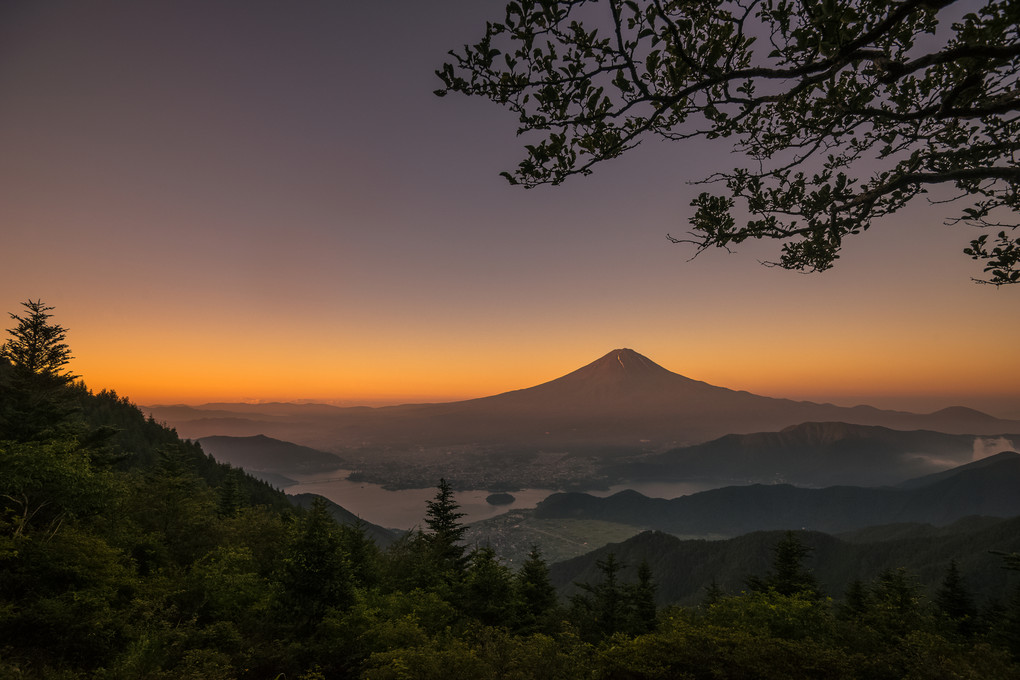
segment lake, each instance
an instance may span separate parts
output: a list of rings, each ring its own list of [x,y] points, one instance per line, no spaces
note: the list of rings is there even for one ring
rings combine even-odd
[[[312,493],[320,495],[342,506],[365,521],[389,528],[408,530],[423,525],[427,501],[434,499],[436,488],[388,490],[377,484],[347,480],[349,470],[337,470],[332,472],[309,475],[288,475],[298,483],[285,489],[288,494]],[[486,490],[455,491],[455,499],[466,516],[461,520],[466,523],[487,519],[514,509],[530,509],[558,490],[535,488],[511,492],[516,500],[511,504],[494,506],[485,501],[491,492]],[[593,496],[607,496],[626,489],[633,489],[649,497],[672,498],[712,488],[717,485],[686,482],[639,482],[611,486],[608,490],[587,491]]]

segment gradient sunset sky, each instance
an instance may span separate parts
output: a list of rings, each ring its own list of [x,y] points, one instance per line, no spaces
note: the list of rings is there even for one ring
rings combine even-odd
[[[778,255],[778,243],[762,243],[698,256],[665,238],[685,232],[696,178],[740,163],[726,145],[649,143],[589,177],[525,192],[498,177],[521,156],[514,117],[488,102],[432,95],[446,51],[481,37],[486,19],[499,20],[501,3],[471,1],[287,2],[254,0],[62,1],[11,0],[0,5],[0,311],[19,311],[21,300],[41,298],[54,307],[76,357],[72,367],[93,389],[110,388],[140,404],[313,399],[348,404],[457,399],[492,394],[552,380],[619,347],[630,347],[674,372],[718,385],[767,395],[928,411],[958,403],[1020,418],[1020,286],[999,289],[970,282],[981,270],[961,252],[972,232],[942,224],[954,208],[918,203],[849,243],[834,271],[807,276],[758,265]]]

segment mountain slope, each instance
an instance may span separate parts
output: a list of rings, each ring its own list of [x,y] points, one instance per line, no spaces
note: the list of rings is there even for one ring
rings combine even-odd
[[[210,436],[197,440],[203,449],[219,461],[243,468],[251,472],[268,472],[280,474],[327,471],[334,470],[343,466],[344,462],[335,455],[262,435],[249,437]]]
[[[194,438],[218,434],[245,435],[261,434],[339,453],[345,449],[373,447],[384,449],[464,444],[485,445],[509,444],[545,449],[581,449],[594,446],[622,446],[655,450],[701,442],[728,434],[773,431],[806,422],[839,422],[914,430],[921,429],[960,434],[997,434],[1020,430],[1020,422],[999,420],[969,409],[953,408],[926,415],[881,410],[865,406],[851,408],[765,397],[711,385],[671,372],[631,349],[618,349],[573,372],[536,386],[472,400],[433,404],[416,404],[375,408],[340,408],[317,405],[209,405],[208,410],[182,407],[149,407],[153,416],[174,425],[184,436]]]
[[[971,461],[975,447],[975,437],[927,431],[905,431],[875,426],[812,422],[788,427],[778,432],[764,432],[741,435],[732,434],[704,443],[643,457],[638,461],[614,467],[613,471],[624,479],[685,479],[696,478],[726,480],[730,483],[781,482],[813,486],[840,484],[871,486],[889,484]],[[1015,441],[1020,442],[1020,435],[1010,435]]]
[[[915,489],[930,485],[950,478],[964,471],[983,468],[998,464],[1003,461],[1015,458],[1017,454],[1015,451],[1003,451],[994,455],[951,469],[907,480],[897,485],[897,488],[906,489]]]
[[[969,409],[955,408],[927,415],[881,410],[863,406],[851,408],[765,397],[712,385],[671,372],[631,349],[618,349],[573,372],[537,386],[482,398],[451,403],[389,407],[361,413],[362,417],[379,419],[374,428],[367,421],[349,426],[349,433],[359,432],[365,438],[380,441],[393,440],[397,433],[411,433],[422,443],[442,442],[528,443],[544,446],[611,445],[653,448],[703,441],[726,434],[776,430],[810,421],[877,425],[897,429],[928,429],[940,432],[975,434],[1008,432],[1010,423]],[[391,426],[386,434],[376,429],[384,424]],[[1020,423],[1011,424],[1020,432]]]
[[[1020,515],[1020,454],[1012,454],[984,467],[969,467],[925,486],[904,489],[839,486],[820,489],[807,489],[784,485],[761,485],[724,487],[669,500],[648,498],[634,491],[626,491],[604,498],[577,493],[555,494],[540,503],[533,512],[540,519],[562,518],[612,521],[675,534],[699,535],[718,534],[732,536],[760,530],[803,529],[827,532],[849,531],[867,526],[900,522],[920,522],[942,525],[969,515],[1008,517]]]

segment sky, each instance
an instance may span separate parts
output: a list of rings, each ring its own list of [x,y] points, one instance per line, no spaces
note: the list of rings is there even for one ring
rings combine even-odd
[[[916,203],[847,243],[835,269],[811,276],[759,265],[778,256],[778,243],[760,243],[698,256],[665,236],[685,233],[696,178],[741,164],[725,144],[648,142],[626,156],[560,186],[523,190],[498,177],[523,155],[513,115],[486,101],[433,95],[446,52],[482,36],[485,20],[499,20],[501,4],[466,0],[373,2],[233,0],[9,0],[0,6],[0,311],[19,312],[22,300],[42,298],[68,332],[74,370],[93,390],[112,389],[140,404],[310,400],[352,405],[472,398],[527,387],[561,376],[616,348],[630,347],[675,372],[714,384],[771,396],[928,411],[957,403],[1020,419],[1020,286],[999,289],[970,282],[981,268],[961,253],[971,233],[942,223],[952,208]]]

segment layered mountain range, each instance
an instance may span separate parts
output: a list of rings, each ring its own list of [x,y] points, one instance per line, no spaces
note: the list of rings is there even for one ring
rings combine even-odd
[[[599,579],[599,565],[611,552],[623,567],[620,577],[624,582],[635,580],[637,566],[646,561],[658,577],[657,599],[665,603],[699,604],[711,584],[732,594],[747,589],[747,576],[764,574],[769,568],[769,552],[791,529],[808,549],[806,567],[815,574],[823,591],[837,598],[852,579],[872,580],[889,568],[905,568],[931,595],[942,582],[951,560],[968,576],[967,585],[983,596],[995,599],[1016,586],[1002,556],[1020,551],[1020,453],[1004,452],[942,472],[906,481],[895,488],[832,487],[821,489],[802,489],[786,485],[729,487],[669,500],[647,498],[630,490],[605,499],[581,494],[556,494],[516,521],[522,523],[570,517],[573,522],[605,518],[645,529],[642,533],[552,565],[551,578],[564,596],[577,592],[576,584]],[[719,540],[691,539],[697,534],[710,535]]]
[[[934,475],[918,480],[911,480],[898,487],[871,488],[851,486],[837,486],[815,489],[779,484],[723,487],[672,499],[650,498],[630,489],[604,498],[582,493],[552,494],[535,508],[533,515],[540,519],[561,518],[609,521],[681,535],[712,535],[733,536],[761,530],[807,529],[829,533],[848,531],[870,526],[902,522],[914,522],[944,525],[970,515],[1009,517],[1020,515],[1020,453],[1004,452],[957,468],[943,476]]]
[[[607,468],[608,475],[630,480],[707,479],[730,483],[787,483],[814,486],[841,484],[872,486],[889,484],[951,466],[962,465],[994,452],[1014,449],[1020,435],[985,437],[919,430],[911,431],[836,422],[809,422],[784,428],[780,431],[728,435],[703,443],[637,457]]]
[[[1020,431],[1020,421],[1001,420],[971,409],[955,407],[927,414],[882,410],[867,406],[847,407],[766,397],[707,384],[670,371],[631,349],[618,349],[573,372],[541,385],[487,397],[446,403],[416,404],[375,408],[362,407],[342,408],[313,404],[212,404],[201,407],[156,406],[145,409],[157,419],[173,426],[187,439],[216,435],[250,436],[261,434],[337,453],[360,448],[400,449],[452,446],[511,446],[545,450],[579,451],[606,446],[638,448],[655,451],[699,443],[726,435],[776,431],[806,422],[835,422],[884,427],[897,430],[928,430],[951,434],[994,435]]]

